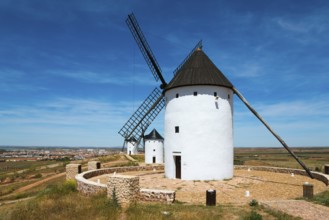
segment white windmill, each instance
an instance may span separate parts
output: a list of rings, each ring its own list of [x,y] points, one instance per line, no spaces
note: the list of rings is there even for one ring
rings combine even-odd
[[[158,82],[160,78],[162,92],[156,87],[121,129],[119,133],[127,140],[134,137],[138,144],[143,136],[144,132],[161,110],[165,107],[165,120],[164,125],[165,177],[170,178],[177,178],[187,180],[219,180],[233,177],[233,94],[237,95],[251,111],[269,130],[306,171],[310,177],[314,178],[309,170],[289,148],[285,143],[265,122],[232,84],[201,49],[201,40],[175,71],[173,79],[167,84],[163,77],[159,66],[133,14],[129,14],[126,21],[153,75]]]
[[[165,175],[169,178],[180,178],[188,180],[200,180],[223,179],[233,178],[233,86],[217,67],[213,64],[204,52],[199,48],[194,51],[167,86],[164,91],[166,101],[165,118]]]
[[[125,141],[125,143],[127,150],[127,154],[130,155],[134,155],[138,153],[137,144],[137,140],[133,137],[131,137]]]
[[[164,138],[158,133],[156,129],[153,129],[149,134],[144,136],[145,156],[145,163],[148,164],[156,164],[154,163],[160,164],[164,162]]]

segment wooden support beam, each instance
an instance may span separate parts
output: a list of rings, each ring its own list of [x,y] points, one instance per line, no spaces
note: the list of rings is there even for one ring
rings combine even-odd
[[[264,125],[274,136],[283,146],[295,159],[304,169],[310,178],[314,178],[312,174],[308,168],[306,166],[294,153],[283,140],[277,133],[273,131],[273,130],[264,120],[256,111],[248,102],[238,90],[234,87],[233,86],[233,90],[234,92],[247,107]]]

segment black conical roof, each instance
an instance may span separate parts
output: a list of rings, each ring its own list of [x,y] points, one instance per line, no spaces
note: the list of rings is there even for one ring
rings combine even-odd
[[[158,139],[163,140],[165,139],[155,130],[157,129],[153,129],[149,134],[144,136],[144,139],[147,140],[160,140]]]
[[[133,136],[128,139],[126,140],[129,142],[137,142],[136,138]]]
[[[166,87],[165,90],[167,90],[178,87],[196,85],[208,85],[221,86],[231,88],[234,86],[232,84],[225,76],[215,65],[201,49],[196,49],[193,53],[188,59],[185,63]]]

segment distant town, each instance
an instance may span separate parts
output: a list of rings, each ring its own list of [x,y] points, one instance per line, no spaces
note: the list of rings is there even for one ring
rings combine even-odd
[[[68,160],[81,160],[94,157],[104,156],[117,153],[121,151],[121,148],[117,147],[113,148],[106,148],[84,147],[8,147],[2,146],[4,147],[0,147],[0,162],[13,161],[11,162],[20,161],[36,161],[55,160],[59,161]]]

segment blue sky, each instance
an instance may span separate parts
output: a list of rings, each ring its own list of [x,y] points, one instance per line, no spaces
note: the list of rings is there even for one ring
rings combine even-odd
[[[125,22],[126,17],[130,12],[134,13],[161,67],[167,82],[173,77],[172,73],[199,40],[203,39],[203,50],[283,139],[291,146],[328,146],[329,125],[329,1],[280,0],[276,1],[183,1],[161,0],[154,1],[68,0],[0,0],[0,145],[57,146],[122,146],[123,140],[117,132],[139,105],[158,84],[154,80]],[[235,96],[234,117],[234,139],[236,147],[281,146],[266,129]],[[156,128],[163,135],[163,111],[148,129]]]

